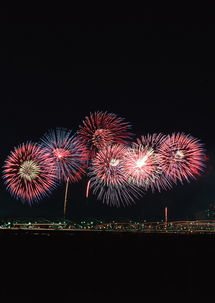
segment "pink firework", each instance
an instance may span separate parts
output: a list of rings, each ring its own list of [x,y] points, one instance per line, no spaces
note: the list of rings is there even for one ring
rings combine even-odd
[[[129,131],[131,127],[129,123],[125,122],[123,118],[118,117],[115,113],[100,112],[96,112],[94,113],[90,113],[90,116],[87,116],[83,122],[83,126],[80,126],[77,132],[78,136],[79,136],[81,141],[87,146],[90,153],[91,159],[93,158],[98,150],[112,144],[125,144],[130,138],[132,134]]]
[[[127,149],[127,152],[125,160],[125,166],[126,172],[128,176],[128,180],[132,183],[142,187],[146,190],[151,187],[152,191],[156,190],[166,189],[170,187],[170,183],[163,173],[160,163],[159,154],[158,152],[161,144],[165,140],[165,136],[161,134],[154,134],[152,135],[143,136],[139,139],[137,139],[137,143],[133,143],[131,147]]]
[[[41,139],[42,144],[41,145],[45,150],[53,159],[56,165],[57,169],[57,176],[59,180],[76,182],[79,181],[86,172],[87,163],[88,157],[88,153],[85,147],[75,136],[71,134],[71,131],[63,128],[56,128],[58,129],[48,131]]]
[[[194,178],[202,172],[205,165],[204,163],[205,157],[203,146],[199,141],[199,140],[189,135],[186,135],[182,133],[173,133],[172,135],[168,135],[166,139],[161,145],[160,150],[160,160],[161,166],[167,177],[171,179],[175,184],[179,180],[182,184],[184,180],[189,181]]]
[[[29,142],[30,143],[23,144],[16,148],[10,154],[6,160],[4,165],[3,174],[4,182],[6,186],[9,191],[15,198],[20,199],[24,202],[32,203],[34,201],[38,201],[43,197],[47,195],[55,188],[56,184],[56,178],[55,165],[52,159],[44,151],[38,144],[33,143]]]
[[[140,197],[140,190],[134,185],[128,183],[127,177],[124,164],[127,147],[120,145],[116,144],[114,145],[105,147],[98,152],[96,156],[93,160],[90,169],[90,185],[96,195],[97,194],[98,199],[109,205],[117,206],[129,204],[134,201],[134,198]]]
[[[152,134],[148,134],[145,136],[140,136],[142,137],[137,139],[137,144],[144,146],[147,148],[149,148],[153,149],[155,153],[158,153],[160,147],[162,143],[166,138],[166,136],[161,133],[156,133]]]

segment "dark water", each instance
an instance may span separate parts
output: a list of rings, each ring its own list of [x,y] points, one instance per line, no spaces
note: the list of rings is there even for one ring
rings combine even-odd
[[[1,261],[2,265],[1,276],[2,280],[1,287],[1,295],[12,296],[29,295],[39,299],[45,296],[50,299],[51,297],[68,298],[96,297],[100,299],[121,297],[136,298],[141,298],[157,296],[161,298],[170,297],[175,300],[179,297],[183,299],[201,296],[206,297],[213,294],[213,288],[214,282],[213,275],[215,267],[215,234],[202,235],[196,234],[151,234],[119,232],[75,232],[53,231],[48,233],[1,231],[0,237],[1,245]]]

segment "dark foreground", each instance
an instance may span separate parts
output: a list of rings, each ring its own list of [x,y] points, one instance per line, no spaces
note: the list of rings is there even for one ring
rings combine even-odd
[[[98,232],[83,231],[77,232],[52,231],[48,232],[22,231],[0,231],[1,259],[1,296],[8,297],[12,296],[17,297],[22,295],[29,296],[33,299],[38,300],[45,297],[50,299],[58,296],[61,301],[65,298],[72,299],[97,297],[102,300],[113,298],[146,298],[156,296],[161,298],[170,297],[174,300],[178,298],[184,299],[201,296],[205,297],[213,296],[213,292],[215,265],[215,234],[164,234],[121,232],[108,232],[104,231]]]

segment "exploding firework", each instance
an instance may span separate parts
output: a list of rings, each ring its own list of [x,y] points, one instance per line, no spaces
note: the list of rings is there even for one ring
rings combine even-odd
[[[171,185],[169,181],[165,176],[161,167],[160,163],[159,150],[160,146],[165,139],[165,136],[161,134],[155,134],[151,135],[143,136],[139,139],[137,139],[137,143],[133,143],[131,147],[127,149],[127,152],[125,160],[125,168],[128,175],[128,180],[132,183],[142,187],[146,190],[150,188],[153,190],[151,191],[170,188]]]
[[[53,159],[56,165],[57,169],[57,178],[66,182],[71,181],[76,182],[80,180],[82,176],[86,173],[87,162],[88,158],[88,153],[85,147],[75,136],[71,134],[71,131],[63,128],[56,128],[58,129],[48,131],[41,139],[42,144],[41,145],[44,149]]]
[[[53,161],[44,151],[38,144],[33,143],[29,143],[23,144],[16,148],[10,154],[6,160],[4,165],[3,172],[4,183],[9,191],[15,198],[20,199],[24,202],[32,203],[34,201],[38,201],[43,197],[47,195],[55,188],[56,184],[56,178],[55,165]]]
[[[182,184],[184,180],[189,181],[194,178],[202,172],[205,165],[204,163],[205,157],[203,146],[199,141],[199,140],[189,135],[186,135],[182,133],[173,133],[172,135],[168,135],[161,145],[160,150],[160,160],[161,166],[167,177],[171,179],[175,184],[179,180]]]
[[[89,117],[87,116],[83,122],[83,126],[80,126],[77,133],[81,140],[87,147],[90,152],[91,159],[94,158],[97,151],[109,145],[116,144],[125,144],[130,138],[132,134],[129,131],[131,127],[129,123],[125,122],[123,118],[117,117],[117,115],[113,113],[101,112],[90,113]]]
[[[103,202],[113,206],[127,205],[134,202],[134,198],[138,198],[140,195],[140,190],[134,185],[128,182],[124,164],[127,147],[123,145],[114,144],[114,145],[105,147],[98,152],[96,156],[93,160],[89,175],[90,177],[90,185],[93,190],[93,193],[97,194],[98,200],[103,200]]]
[[[159,149],[162,143],[165,140],[166,136],[160,133],[156,133],[152,134],[148,134],[145,136],[140,136],[142,137],[137,139],[137,144],[144,146],[151,149],[156,153],[160,152],[159,151]]]

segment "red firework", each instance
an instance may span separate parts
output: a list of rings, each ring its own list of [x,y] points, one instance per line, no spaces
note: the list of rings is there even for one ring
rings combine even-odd
[[[83,122],[83,126],[80,126],[77,132],[78,136],[79,136],[81,141],[87,146],[90,152],[91,159],[93,158],[98,150],[107,146],[107,145],[118,144],[125,144],[130,138],[132,134],[129,131],[131,127],[129,123],[125,122],[123,118],[117,117],[117,115],[113,113],[101,112],[96,112],[94,113],[90,113],[90,116],[87,116]]]
[[[175,183],[179,180],[182,184],[184,180],[189,182],[191,178],[194,178],[202,172],[205,165],[204,163],[205,157],[203,146],[199,141],[199,140],[189,135],[186,135],[182,133],[173,133],[172,135],[168,135],[166,139],[160,146],[160,163],[165,175],[169,178]]]
[[[127,147],[120,145],[111,145],[113,146],[108,146],[100,150],[95,157],[92,162],[92,166],[90,168],[90,185],[93,190],[93,192],[97,194],[98,199],[110,205],[118,206],[127,204],[134,202],[134,197],[138,197],[139,193],[137,187],[133,185],[128,183],[127,175],[125,170],[125,166],[124,164]]]
[[[159,154],[158,152],[161,144],[164,140],[165,136],[161,134],[155,134],[151,135],[143,136],[139,139],[137,139],[137,143],[133,143],[131,148],[128,148],[125,160],[125,167],[128,178],[129,181],[139,186],[141,186],[146,190],[149,188],[151,188],[153,192],[156,189],[160,191],[162,189],[167,189],[170,185],[169,181],[165,177],[161,168],[159,158]]]
[[[24,202],[32,203],[34,201],[38,201],[43,197],[47,195],[55,188],[56,184],[56,177],[55,164],[53,160],[44,151],[38,144],[29,142],[21,145],[13,150],[8,157],[5,162],[3,172],[4,183],[9,191],[15,198],[20,199]]]
[[[140,140],[138,137],[137,142],[137,144],[144,146],[144,147],[153,149],[155,153],[158,153],[160,147],[162,143],[166,138],[166,136],[161,133],[156,133],[152,134],[148,134],[145,136],[141,136]]]

